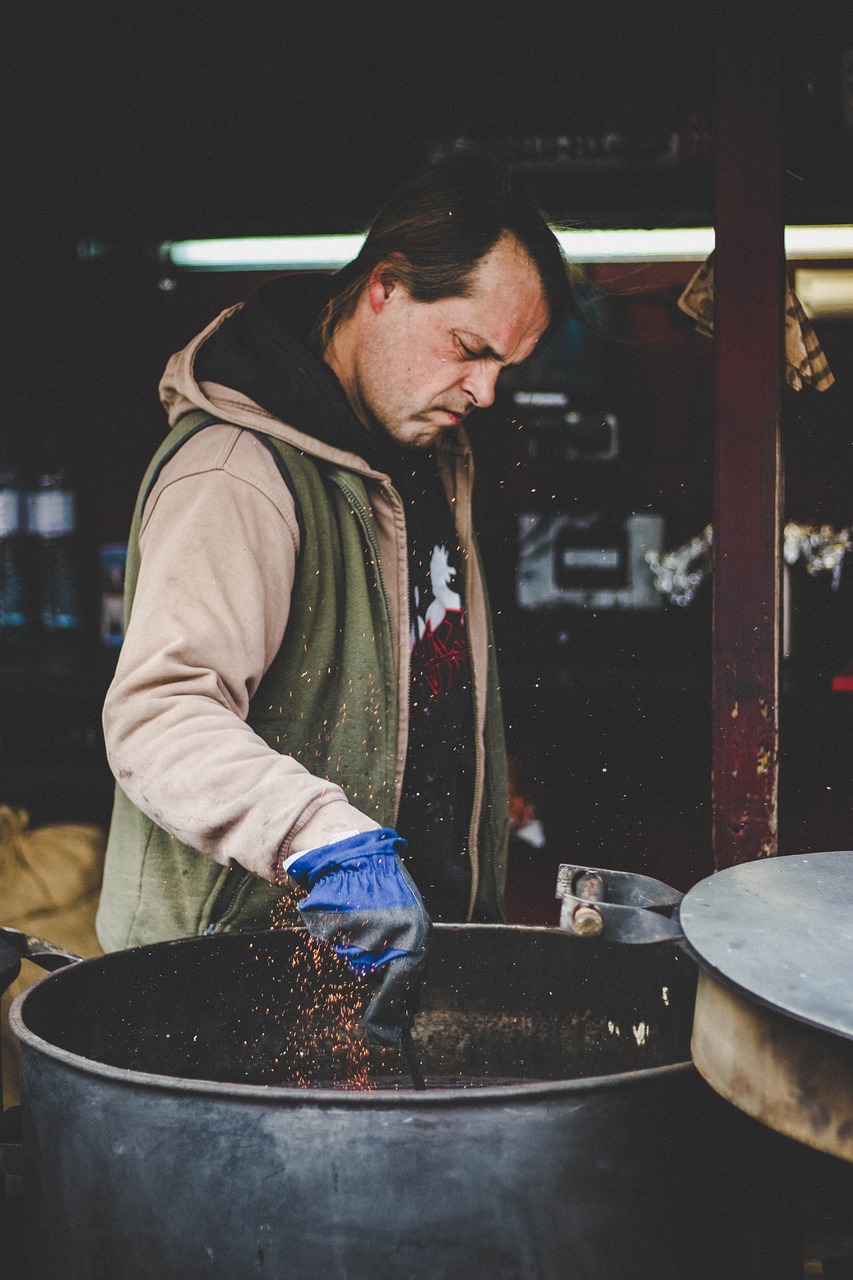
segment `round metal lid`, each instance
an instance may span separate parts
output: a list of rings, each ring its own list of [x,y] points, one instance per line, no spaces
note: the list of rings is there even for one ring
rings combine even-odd
[[[758,1001],[792,1018],[853,1040],[853,851],[838,851],[774,857],[725,869],[700,882],[687,893],[680,906],[680,920],[687,942],[705,968]]]

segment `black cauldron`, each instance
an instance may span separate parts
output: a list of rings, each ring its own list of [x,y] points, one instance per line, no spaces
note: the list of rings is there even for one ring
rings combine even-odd
[[[137,948],[66,966],[32,987],[12,1006],[11,1025],[21,1044],[23,1148],[33,1275],[48,1280],[240,1280],[244,1277],[297,1277],[301,1280],[581,1280],[720,1280],[738,1275],[718,1139],[720,1104],[689,1062],[696,968],[676,945],[586,945],[558,929],[517,926],[436,926],[414,1043],[428,1086],[417,1091],[397,1050],[360,1050],[368,1088],[354,1088],[342,1063],[341,1045],[359,1036],[352,1024],[338,1037],[321,1028],[304,975],[309,938],[299,929],[206,937]],[[304,1059],[298,1044],[307,1026],[313,1038]]]

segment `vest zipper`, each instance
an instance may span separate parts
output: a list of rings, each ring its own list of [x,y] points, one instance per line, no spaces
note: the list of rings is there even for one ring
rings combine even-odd
[[[373,557],[382,591],[388,624],[393,646],[396,652],[396,640],[387,589],[382,571],[379,547],[369,513],[356,492],[347,484],[345,479],[339,474],[330,474],[329,478],[344,495],[358,514]],[[411,621],[409,614],[409,588],[408,543],[403,558],[405,581],[405,590],[400,604],[401,610],[401,624],[405,623],[407,665],[409,660]],[[399,782],[396,781],[398,771],[395,765],[395,823],[399,812],[401,797],[403,770],[399,775]],[[402,507],[402,499],[389,481],[388,490]],[[406,690],[409,686],[410,672],[406,671]],[[395,742],[395,759],[397,748]]]
[[[383,594],[390,627],[391,623],[390,607],[381,567],[378,542],[372,527],[369,513],[357,494],[352,490],[339,475],[330,475],[330,479],[344,494],[359,516],[371,550],[374,556],[378,575],[383,589]]]
[[[213,934],[218,926],[227,916],[234,904],[250,873],[236,873],[235,878],[230,884],[226,881],[217,895],[211,908],[210,919],[208,924],[203,931],[203,937]]]
[[[479,734],[481,694],[480,685],[480,671],[475,660],[474,649],[469,641],[469,658],[471,675],[473,711],[473,737],[475,770],[471,800],[472,805],[468,836],[468,853],[471,872],[471,885],[467,920],[472,920],[479,886],[479,864],[478,827],[485,797],[482,779],[483,765],[483,753]],[[467,503],[465,526],[461,533],[463,552],[467,561],[465,580],[465,607],[466,629],[471,616],[471,560],[476,557],[478,577],[482,578],[482,567],[473,536],[473,507]],[[458,488],[454,466],[454,489]],[[488,686],[488,670],[485,675]]]
[[[483,803],[481,774],[483,765],[480,735],[478,731],[480,702],[479,671],[474,658],[473,647],[469,647],[469,659],[473,699],[473,736],[475,771],[471,799],[472,806],[468,837],[468,852],[471,871],[471,886],[467,920],[472,920],[479,884],[479,855],[475,815],[479,819]],[[465,574],[465,602],[466,624],[470,616],[470,570]],[[479,807],[477,801],[477,797],[481,797]]]

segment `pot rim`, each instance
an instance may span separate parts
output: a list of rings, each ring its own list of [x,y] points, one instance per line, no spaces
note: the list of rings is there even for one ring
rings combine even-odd
[[[429,1088],[420,1090],[409,1086],[394,1090],[367,1090],[248,1084],[182,1077],[121,1068],[66,1050],[41,1037],[25,1024],[23,1012],[27,1000],[45,981],[60,979],[68,969],[61,969],[42,978],[14,999],[9,1014],[9,1026],[24,1048],[51,1059],[80,1074],[91,1075],[128,1087],[142,1086],[161,1091],[201,1097],[227,1097],[234,1100],[292,1107],[309,1105],[390,1109],[415,1106],[449,1107],[538,1100],[556,1096],[625,1087],[626,1083],[645,1085],[695,1069],[691,1058],[671,1063],[608,1074],[513,1084],[452,1089]],[[472,929],[554,934],[566,938],[565,932],[556,926],[491,923],[453,923],[436,924],[442,932]],[[127,950],[149,950],[212,941],[212,938],[192,937],[148,944]],[[247,931],[239,934],[220,934],[213,937],[251,939],[253,932],[304,932],[301,926],[291,926],[278,930]],[[101,964],[121,951],[81,960],[68,968]]]
[[[25,1049],[48,1058],[77,1073],[100,1078],[124,1087],[139,1087],[206,1098],[219,1097],[283,1107],[364,1107],[382,1109],[417,1106],[441,1107],[470,1106],[545,1099],[556,1096],[622,1088],[628,1083],[642,1086],[696,1069],[691,1059],[618,1073],[494,1086],[484,1084],[469,1088],[448,1089],[429,1088],[418,1090],[410,1086],[394,1090],[365,1090],[246,1084],[157,1074],[118,1067],[74,1053],[53,1044],[34,1033],[23,1023],[22,1008],[34,987],[14,999],[9,1016],[10,1027]]]

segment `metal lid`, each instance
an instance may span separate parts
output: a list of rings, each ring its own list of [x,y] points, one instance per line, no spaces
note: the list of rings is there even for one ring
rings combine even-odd
[[[838,851],[774,857],[725,869],[698,883],[689,891],[680,905],[680,920],[687,941],[704,967],[767,1006],[800,1021],[853,1040],[853,851]]]

